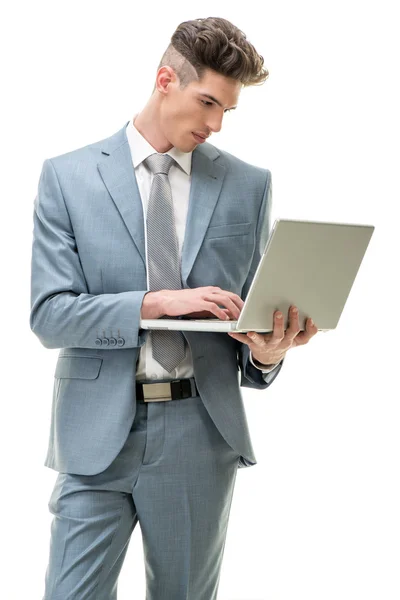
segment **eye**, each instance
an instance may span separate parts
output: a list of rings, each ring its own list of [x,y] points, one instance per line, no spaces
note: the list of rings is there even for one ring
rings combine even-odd
[[[207,106],[211,106],[215,103],[211,102],[202,100],[199,100],[203,103],[203,105]],[[225,108],[224,113],[230,112],[234,109],[226,109]]]

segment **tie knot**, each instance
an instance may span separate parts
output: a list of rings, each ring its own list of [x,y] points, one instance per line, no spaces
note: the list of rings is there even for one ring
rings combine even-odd
[[[150,155],[144,162],[146,165],[154,175],[160,173],[168,175],[168,173],[174,161],[174,160],[170,155],[157,153],[156,154]]]

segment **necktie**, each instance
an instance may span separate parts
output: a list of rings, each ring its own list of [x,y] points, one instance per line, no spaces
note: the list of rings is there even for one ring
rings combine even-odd
[[[156,291],[162,289],[182,289],[180,270],[179,250],[174,217],[171,188],[168,173],[174,161],[172,157],[166,154],[153,154],[143,162],[153,174],[146,219],[149,284],[150,291]],[[150,330],[152,345],[152,354],[155,360],[170,372],[182,361],[186,353],[184,335],[178,331]]]

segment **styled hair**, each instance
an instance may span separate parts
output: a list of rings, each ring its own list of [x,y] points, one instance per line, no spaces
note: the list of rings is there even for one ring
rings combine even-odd
[[[198,19],[182,22],[177,28],[171,37],[171,41],[160,62],[157,71],[163,66],[170,66],[178,76],[180,84],[180,89],[184,89],[191,82],[202,78],[206,70],[210,69],[224,76],[240,81],[243,87],[263,84],[269,75],[268,70],[263,67],[264,59],[247,39],[245,34],[228,20],[221,18],[208,17],[203,19]]]

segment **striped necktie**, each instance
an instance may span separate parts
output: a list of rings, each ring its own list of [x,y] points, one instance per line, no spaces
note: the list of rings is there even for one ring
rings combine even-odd
[[[173,210],[172,193],[168,173],[174,161],[170,155],[158,153],[150,156],[143,162],[153,174],[153,179],[151,187],[147,211],[146,225],[147,229],[147,249],[149,284],[150,291],[155,291],[163,289],[182,289],[180,269],[179,249]],[[185,339],[182,333],[178,331],[153,330],[149,332],[152,342],[152,356],[165,369],[170,373],[182,361],[186,354]]]

